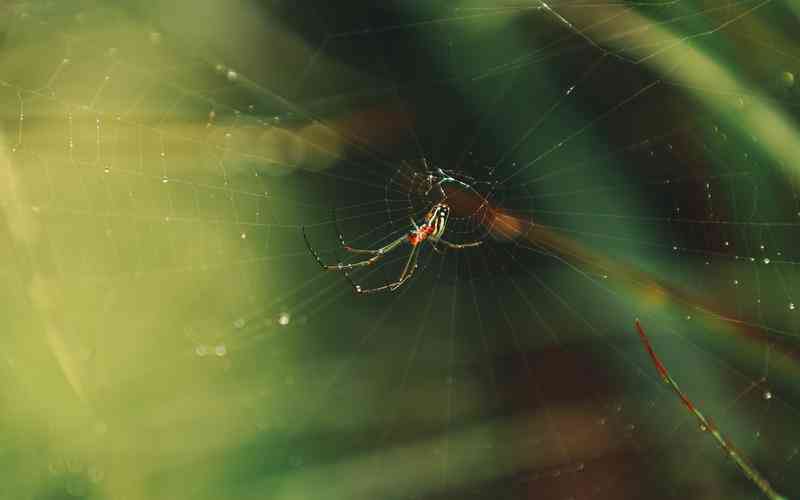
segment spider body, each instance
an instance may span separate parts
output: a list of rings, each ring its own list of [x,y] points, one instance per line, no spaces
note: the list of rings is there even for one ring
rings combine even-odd
[[[409,233],[407,237],[410,244],[414,247],[428,239],[433,243],[439,242],[446,228],[446,225],[450,210],[449,206],[442,203],[438,203],[429,211],[423,224],[419,226],[411,219],[415,229]]]
[[[342,271],[357,293],[373,293],[381,291],[395,291],[411,278],[417,267],[417,259],[423,243],[427,241],[437,252],[441,253],[438,244],[454,249],[461,249],[469,247],[476,247],[482,244],[482,241],[458,244],[452,243],[442,238],[446,230],[447,222],[450,212],[450,206],[443,202],[438,202],[428,212],[423,223],[418,225],[415,220],[411,217],[412,230],[380,248],[376,249],[357,249],[346,244],[341,233],[339,235],[340,242],[343,248],[349,253],[371,255],[371,257],[352,263],[325,264],[310,244],[303,227],[303,236],[309,250],[319,265],[326,270]],[[405,243],[411,245],[411,250],[399,278],[395,281],[375,288],[364,289],[350,278],[348,271],[354,268],[368,266],[375,263],[385,255],[399,247]]]

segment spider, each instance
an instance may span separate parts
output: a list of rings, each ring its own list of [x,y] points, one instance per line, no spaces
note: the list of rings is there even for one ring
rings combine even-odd
[[[326,270],[335,270],[342,271],[347,280],[351,283],[356,293],[363,294],[373,293],[387,290],[391,292],[395,291],[411,278],[417,266],[417,258],[422,244],[427,240],[437,252],[442,253],[438,246],[439,242],[450,249],[462,249],[481,245],[482,241],[458,244],[449,242],[441,237],[446,229],[446,225],[450,211],[450,206],[440,201],[433,206],[425,216],[425,221],[419,226],[411,216],[412,230],[384,246],[375,250],[353,248],[346,244],[340,232],[339,239],[343,248],[350,253],[372,255],[367,259],[348,264],[340,262],[333,265],[325,264],[310,244],[304,229],[302,229],[304,239],[309,250],[319,265]],[[407,242],[412,248],[401,273],[396,281],[378,287],[364,289],[353,281],[347,271],[359,267],[372,265],[384,256],[402,245]]]

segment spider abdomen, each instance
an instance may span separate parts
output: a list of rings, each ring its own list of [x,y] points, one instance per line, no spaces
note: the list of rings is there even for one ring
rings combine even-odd
[[[423,241],[429,237],[434,232],[434,227],[424,224],[416,230],[412,232],[408,235],[408,241],[412,246],[416,246]]]

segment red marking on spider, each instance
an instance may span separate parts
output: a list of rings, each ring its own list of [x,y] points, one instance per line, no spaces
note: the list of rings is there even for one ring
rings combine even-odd
[[[423,241],[429,237],[434,231],[434,226],[424,225],[417,230],[413,232],[408,235],[408,241],[412,246],[416,246]]]

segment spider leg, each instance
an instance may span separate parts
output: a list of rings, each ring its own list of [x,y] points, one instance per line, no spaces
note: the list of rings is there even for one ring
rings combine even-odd
[[[310,243],[303,226],[302,231],[305,242],[309,250],[319,265],[326,270],[339,270],[344,271],[359,267],[371,265],[388,253],[407,240],[407,236],[404,235],[384,246],[376,250],[371,250],[367,252],[374,253],[372,258],[348,264],[339,262],[339,263],[332,265],[324,263],[317,252],[313,248]]]
[[[310,243],[307,237],[304,226],[302,226],[301,229],[303,236],[304,240],[309,251],[315,259],[318,264],[324,269],[327,269],[327,266],[322,260],[318,254],[313,248]]]
[[[360,249],[351,247],[348,245],[344,244],[343,240],[340,240],[342,244],[343,249],[351,253],[357,254],[361,254],[376,255],[381,254],[381,249],[374,250],[368,249]]]
[[[345,271],[356,268],[371,265],[380,259],[403,243],[407,241],[407,236],[403,235],[392,242],[376,250],[362,250],[354,253],[371,253],[373,256],[367,259],[347,264],[340,262],[334,265],[328,265],[322,264],[324,269],[329,270],[338,270]]]
[[[352,253],[361,254],[365,254],[376,255],[380,253],[380,249],[376,250],[366,249],[360,249],[354,248],[350,246],[345,242],[342,231],[339,227],[337,213],[335,207],[333,210],[334,222],[337,232],[340,243],[344,250]]]
[[[354,282],[346,272],[345,276],[352,285],[356,293],[363,294],[370,294],[387,290],[392,292],[396,290],[412,277],[417,267],[417,259],[421,244],[413,246],[405,265],[397,281],[381,286],[374,288],[365,289]]]
[[[454,249],[459,249],[475,247],[480,246],[484,241],[479,241],[467,243],[458,244],[452,243],[446,240],[439,238],[438,242],[443,244],[448,247]]]

